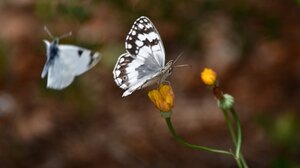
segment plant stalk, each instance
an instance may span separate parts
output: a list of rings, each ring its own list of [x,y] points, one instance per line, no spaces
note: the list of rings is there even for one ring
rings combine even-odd
[[[228,155],[235,157],[233,153],[228,151],[215,149],[213,148],[197,145],[191,144],[182,139],[176,132],[174,128],[172,123],[171,118],[165,118],[165,120],[171,133],[177,142],[178,142],[184,146],[197,150],[203,150],[215,153],[218,153]]]

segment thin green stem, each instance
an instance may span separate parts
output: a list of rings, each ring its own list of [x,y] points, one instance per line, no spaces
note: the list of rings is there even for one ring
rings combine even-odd
[[[237,160],[238,158],[241,162],[244,168],[248,168],[247,164],[241,152],[242,137],[242,133],[241,126],[238,116],[234,108],[231,108],[230,111],[232,115],[237,128],[237,137],[236,150],[236,154]]]
[[[225,118],[226,119],[226,123],[228,128],[233,142],[236,147],[236,136],[231,122],[227,111],[226,110],[222,110]]]
[[[222,110],[225,118],[226,119],[226,123],[230,133],[231,137],[232,140],[235,147],[236,149],[237,143],[236,136],[235,132],[233,128],[233,126],[227,111],[226,110]],[[238,167],[244,168],[243,164],[244,160],[244,159],[241,153],[238,155],[240,156],[238,159],[235,155],[235,159],[238,165]]]
[[[240,156],[240,160],[244,168],[248,168],[248,166],[241,152]]]
[[[236,158],[235,159],[239,168],[244,168],[244,167],[240,160]]]
[[[240,155],[242,140],[242,134],[240,122],[234,108],[231,108],[230,111],[232,115],[237,128],[237,135],[236,150],[236,156],[238,160],[240,156]]]
[[[202,146],[191,144],[182,139],[176,132],[171,121],[171,118],[165,118],[165,120],[167,124],[169,129],[176,141],[185,146],[196,150],[203,150],[211,152],[223,154],[233,156],[234,158],[234,154],[231,152],[223,150],[220,150],[212,148]]]

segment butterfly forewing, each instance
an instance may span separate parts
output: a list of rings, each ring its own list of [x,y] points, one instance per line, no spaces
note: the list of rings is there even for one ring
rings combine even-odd
[[[117,85],[121,88],[126,90],[122,96],[126,96],[130,94],[134,91],[142,88],[159,74],[164,67],[165,61],[165,54],[162,42],[158,33],[155,27],[147,17],[142,16],[135,21],[131,29],[128,34],[125,42],[125,46],[127,53],[122,54],[119,58],[117,62],[113,71],[114,78]]]
[[[84,48],[71,45],[59,45],[60,55],[60,56],[63,60],[65,62],[66,66],[70,68],[74,74],[75,75],[79,75],[85,72],[97,64],[100,60],[101,56],[98,52],[94,52],[90,50]]]
[[[135,21],[131,29],[126,38],[125,47],[128,52],[129,53],[134,56],[138,56],[143,57],[147,54],[146,53],[151,55],[156,60],[158,64],[162,67],[165,65],[165,53],[162,41],[158,32],[155,27],[152,23],[147,17],[143,16],[142,16]]]

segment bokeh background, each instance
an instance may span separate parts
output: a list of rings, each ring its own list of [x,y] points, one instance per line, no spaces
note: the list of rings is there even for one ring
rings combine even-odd
[[[124,41],[135,19],[142,15],[148,16],[156,26],[163,40],[166,52],[166,60],[174,59],[183,51],[183,57],[179,60],[180,64],[191,64],[192,68],[175,69],[170,79],[176,96],[173,117],[174,125],[181,136],[191,143],[226,149],[233,148],[223,115],[218,108],[212,94],[200,81],[199,74],[204,67],[211,67],[218,73],[220,85],[224,91],[233,95],[236,101],[236,108],[242,123],[243,133],[243,153],[250,167],[300,168],[300,133],[299,129],[300,89],[300,0],[189,0],[185,1],[175,0],[130,0],[126,1],[116,0],[105,1],[79,0],[0,0],[0,168],[76,168],[87,167],[91,168],[102,167],[112,168],[117,167],[161,168],[236,167],[235,161],[231,157],[186,148],[175,142],[159,112],[147,98],[147,93],[152,87],[135,92],[126,98],[120,98],[123,91],[116,86],[112,77],[112,70],[119,55],[125,51]],[[61,91],[50,90],[46,88],[46,80],[39,78],[46,59],[43,39],[50,39],[42,27],[46,26],[57,36],[72,31],[74,35],[61,41],[61,43],[75,44],[101,52],[103,56],[101,62],[88,72],[76,78],[71,86]]]

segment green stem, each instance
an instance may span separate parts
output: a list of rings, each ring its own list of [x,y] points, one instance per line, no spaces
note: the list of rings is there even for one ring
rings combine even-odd
[[[226,119],[226,123],[228,128],[233,142],[236,147],[236,136],[232,125],[227,111],[226,110],[222,110],[225,118]]]
[[[235,124],[236,122],[237,129],[238,139],[236,139],[236,135],[231,122],[230,118],[228,114],[228,111],[224,110],[222,110],[224,114],[226,121],[227,126],[229,130],[231,137],[233,143],[236,148],[235,158],[239,167],[243,167],[246,168],[248,167],[243,155],[241,152],[242,136],[241,125],[237,115],[233,107],[230,111],[233,117]]]
[[[182,139],[176,132],[171,121],[171,118],[169,117],[167,118],[165,118],[165,120],[167,124],[169,129],[176,141],[185,146],[196,150],[203,150],[211,152],[223,154],[233,156],[234,158],[234,154],[232,152],[221,150],[216,149],[202,146],[191,144]]]
[[[235,158],[236,161],[239,168],[245,168],[240,160],[240,159]]]
[[[232,115],[237,128],[237,135],[236,150],[236,156],[238,160],[240,156],[240,155],[242,140],[242,135],[241,126],[237,115],[234,108],[231,108],[230,111]]]
[[[227,126],[229,130],[231,137],[232,140],[235,147],[236,148],[237,143],[235,131],[234,130],[229,116],[227,111],[226,110],[222,110],[226,121]],[[243,168],[244,168],[242,161],[238,158],[241,158],[242,160],[243,157],[241,153],[238,155],[241,157],[236,157],[237,155],[235,157],[235,159],[238,165],[238,167]]]
[[[230,111],[233,117],[235,123],[237,127],[237,134],[236,151],[236,155],[237,159],[239,159],[242,164],[244,168],[248,168],[247,164],[241,152],[242,137],[242,133],[241,126],[238,116],[234,108],[231,108]]]
[[[248,166],[241,152],[240,156],[240,160],[244,168],[248,168]]]

